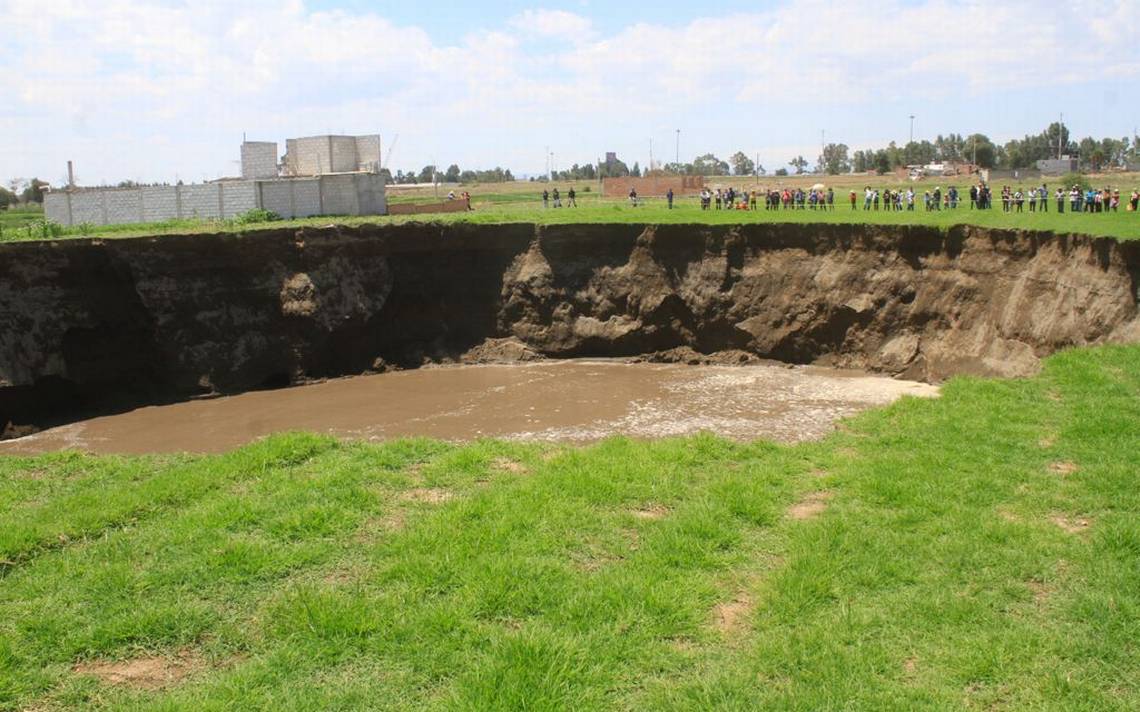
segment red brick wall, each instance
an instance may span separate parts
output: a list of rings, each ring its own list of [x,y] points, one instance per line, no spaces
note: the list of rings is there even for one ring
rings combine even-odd
[[[463,200],[453,200],[436,203],[417,204],[413,203],[389,203],[388,210],[388,215],[399,215],[420,214],[441,213],[462,212],[467,209],[467,203]]]
[[[642,178],[625,177],[609,178],[603,179],[603,197],[612,198],[623,198],[627,197],[631,188],[635,188],[639,197],[664,196],[671,186],[676,196],[699,194],[705,184],[704,176],[655,176]]]

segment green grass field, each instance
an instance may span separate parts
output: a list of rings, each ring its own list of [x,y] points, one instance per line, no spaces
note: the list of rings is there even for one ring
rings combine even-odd
[[[1136,710],[1140,704],[1140,345],[1068,351],[1049,358],[1040,376],[1022,380],[953,379],[937,400],[910,399],[855,417],[825,441],[791,446],[731,443],[712,436],[654,442],[613,439],[585,448],[483,442],[462,446],[415,440],[368,446],[302,434],[283,435],[218,457],[99,458],[72,453],[0,462],[0,708],[205,710],[450,709]],[[163,669],[169,679],[139,679],[114,664]]]
[[[967,206],[952,210],[927,212],[919,207],[914,212],[876,211],[852,210],[844,201],[847,195],[840,189],[835,210],[778,210],[774,211],[700,210],[697,198],[678,199],[675,209],[669,210],[662,199],[650,199],[635,208],[625,200],[603,200],[596,192],[579,193],[579,208],[543,209],[540,197],[541,185],[529,192],[511,191],[487,192],[473,196],[473,212],[432,215],[382,217],[323,217],[261,223],[242,223],[232,220],[218,221],[176,220],[159,223],[59,228],[62,237],[115,237],[222,232],[239,233],[253,230],[286,227],[423,222],[493,224],[512,223],[569,224],[575,223],[722,224],[781,223],[904,224],[929,225],[945,229],[955,225],[968,224],[994,228],[1036,230],[1114,237],[1120,239],[1140,239],[1140,214],[1124,211],[1094,214],[1057,214],[1051,201],[1049,213],[1005,213],[1000,208],[984,211],[972,210]],[[2,229],[0,241],[43,239],[42,231],[26,228],[21,230]],[[431,195],[394,195],[393,202],[431,202]]]

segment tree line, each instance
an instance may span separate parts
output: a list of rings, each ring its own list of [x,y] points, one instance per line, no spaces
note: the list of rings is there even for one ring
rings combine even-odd
[[[938,135],[934,141],[924,140],[899,146],[894,142],[883,148],[853,151],[848,157],[848,147],[843,144],[831,144],[823,148],[817,163],[817,171],[831,174],[874,171],[883,174],[900,167],[945,162],[971,162],[982,168],[1016,170],[1036,167],[1036,161],[1058,158],[1058,153],[1077,159],[1081,170],[1099,171],[1109,168],[1122,168],[1140,159],[1140,142],[1137,137],[1101,138],[1086,137],[1076,142],[1070,135],[1068,129],[1055,121],[1040,133],[1011,140],[1000,146],[984,134],[977,133],[966,136],[960,134]]]
[[[509,169],[504,169],[498,166],[488,170],[461,170],[457,164],[453,164],[443,171],[436,166],[430,164],[425,166],[419,171],[412,170],[408,171],[398,170],[393,175],[388,168],[383,168],[380,172],[386,184],[410,184],[439,182],[456,183],[486,183],[513,182],[515,178]]]
[[[16,178],[8,181],[7,186],[0,186],[0,209],[6,209],[10,206],[18,204],[43,203],[44,190],[50,185],[45,181],[35,178],[28,180]]]

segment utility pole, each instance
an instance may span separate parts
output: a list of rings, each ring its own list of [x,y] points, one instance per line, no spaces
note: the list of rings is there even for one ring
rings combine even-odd
[[[910,128],[909,139],[908,144],[913,142],[913,131],[915,115],[909,115],[910,123]]]
[[[759,154],[757,151],[754,166],[754,176],[758,185],[759,183]]]
[[[653,167],[653,141],[651,137],[649,140],[649,170],[652,171]]]
[[[680,165],[679,152],[679,147],[681,130],[678,128],[676,131],[676,143],[675,162],[678,166]]]
[[[825,135],[825,129],[821,129],[821,143],[820,166],[820,170],[821,174],[825,172],[825,150],[826,146]]]

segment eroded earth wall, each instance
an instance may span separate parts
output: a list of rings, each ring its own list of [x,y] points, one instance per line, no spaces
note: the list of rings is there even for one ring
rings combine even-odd
[[[680,349],[708,353],[732,350],[795,363],[812,362],[869,369],[933,382],[957,373],[1011,376],[1031,373],[1040,358],[1062,347],[1109,341],[1140,341],[1136,286],[1140,278],[1140,244],[1091,237],[957,227],[947,232],[921,227],[833,225],[665,226],[613,225],[406,225],[266,230],[244,234],[0,244],[0,425],[50,425],[86,412],[295,383],[311,379],[458,359],[637,355]]]

